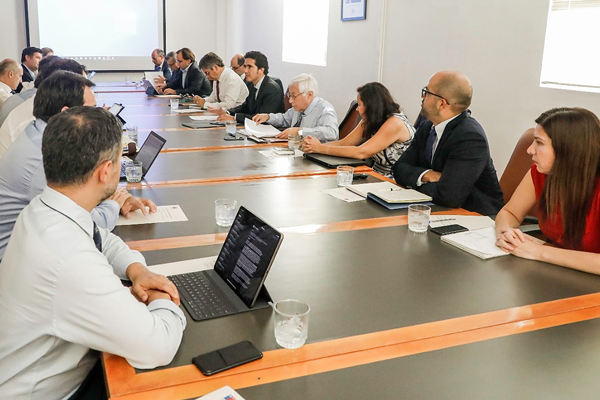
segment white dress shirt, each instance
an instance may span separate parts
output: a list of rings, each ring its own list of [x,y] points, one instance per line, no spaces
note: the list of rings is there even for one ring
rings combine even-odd
[[[130,364],[137,368],[152,368],[170,363],[179,346],[186,323],[183,312],[170,300],[155,300],[147,306],[139,302],[121,282],[126,276],[126,268],[134,262],[145,264],[142,254],[130,249],[120,238],[101,228],[102,252],[97,251],[93,238],[93,223],[89,213],[65,195],[48,187],[23,210],[19,217],[0,268],[0,398],[17,400],[26,399],[66,399],[76,391],[98,359],[98,350],[124,356]]]
[[[33,112],[33,105],[35,96],[32,96],[14,109],[8,116],[0,128],[0,157],[2,157],[8,148],[25,129],[34,119]]]
[[[237,106],[243,103],[246,99],[249,93],[247,86],[241,78],[234,71],[225,67],[218,80],[214,82],[212,92],[209,96],[205,98],[205,108],[222,108],[229,109]],[[219,88],[219,96],[217,99],[217,81]]]
[[[2,107],[4,103],[13,93],[12,94],[12,89],[6,83],[2,82],[0,82],[0,108]]]

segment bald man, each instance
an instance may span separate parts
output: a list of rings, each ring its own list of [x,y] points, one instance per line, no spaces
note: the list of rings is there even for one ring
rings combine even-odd
[[[471,103],[473,90],[469,79],[463,74],[452,71],[442,71],[433,75],[421,93],[422,101],[421,112],[428,120],[421,125],[415,134],[413,142],[393,167],[394,178],[398,184],[415,189],[432,197],[434,203],[451,208],[460,207],[486,215],[496,214],[503,205],[503,197],[491,157],[485,132],[479,123],[471,117],[468,108]]]
[[[2,107],[4,103],[14,92],[21,82],[23,71],[22,67],[15,60],[7,58],[0,62],[0,107]]]
[[[245,80],[245,58],[243,54],[238,53],[234,55],[230,62],[230,67],[237,75],[241,77],[242,80]]]

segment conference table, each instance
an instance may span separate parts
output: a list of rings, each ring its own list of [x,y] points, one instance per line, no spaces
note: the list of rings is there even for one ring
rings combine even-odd
[[[406,210],[390,211],[370,201],[348,203],[323,192],[336,187],[336,172],[300,158],[268,158],[260,153],[265,148],[253,143],[218,146],[219,129],[206,129],[206,137],[190,139],[188,135],[203,135],[202,130],[169,130],[174,145],[163,150],[142,183],[124,185],[133,195],[149,198],[160,205],[180,205],[189,221],[117,227],[114,232],[145,256],[147,263],[177,273],[179,262],[217,256],[228,231],[214,221],[214,199],[230,196],[284,233],[284,239],[265,284],[274,301],[295,297],[311,305],[307,345],[295,350],[281,349],[274,340],[272,311],[268,308],[195,323],[184,310],[188,324],[179,350],[170,364],[150,371],[134,369],[119,355],[102,354],[110,399],[193,399],[229,384],[246,399],[369,398],[509,398],[591,398],[595,394],[594,375],[600,370],[594,350],[600,343],[600,277],[512,256],[483,260],[443,242],[433,232],[419,234],[408,231]],[[262,359],[210,377],[203,376],[191,363],[191,357],[248,339],[265,353]],[[138,104],[147,100],[153,110],[169,99],[146,99],[144,94],[126,93]],[[473,215],[465,210],[433,206],[433,214]],[[361,167],[370,183],[387,179],[365,167]],[[152,117],[147,129],[164,126],[159,117]],[[107,99],[119,97],[122,93],[106,93]]]

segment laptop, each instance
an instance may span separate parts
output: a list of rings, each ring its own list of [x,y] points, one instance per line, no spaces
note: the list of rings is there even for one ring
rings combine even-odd
[[[338,167],[343,165],[352,166],[359,166],[368,165],[365,160],[327,155],[319,154],[308,153],[304,153],[304,157],[310,160],[326,167],[334,169]]]
[[[169,278],[178,288],[182,304],[195,321],[206,320],[268,307],[271,300],[264,283],[283,239],[283,234],[259,218],[241,205],[214,265],[214,269],[170,276]]]
[[[122,180],[126,178],[125,171],[125,165],[128,161],[137,160],[142,162],[142,177],[144,177],[150,168],[166,142],[167,141],[152,130],[136,155],[131,157],[123,157],[120,176]]]

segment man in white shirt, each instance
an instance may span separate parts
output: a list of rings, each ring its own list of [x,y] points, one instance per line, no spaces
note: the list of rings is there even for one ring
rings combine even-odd
[[[247,86],[237,73],[230,69],[226,68],[221,58],[214,53],[210,52],[202,57],[199,63],[200,68],[211,82],[213,80],[213,89],[211,94],[205,98],[198,96],[194,96],[194,102],[201,107],[208,108],[229,109],[241,105],[247,98],[249,91]]]
[[[15,90],[21,82],[23,72],[22,68],[15,60],[7,58],[0,62],[0,109],[6,100],[13,95]]]
[[[95,225],[90,213],[97,204],[115,192],[119,181],[121,152],[121,123],[103,108],[72,107],[50,119],[42,143],[45,175],[48,185],[23,211],[19,217],[0,269],[0,399],[75,399],[106,398],[98,354],[100,350],[125,357],[135,368],[151,368],[171,362],[180,344],[186,320],[178,306],[179,298],[176,288],[165,277],[149,272],[140,252],[130,250],[122,240],[108,231]],[[131,290],[122,284],[120,280],[131,280]]]

